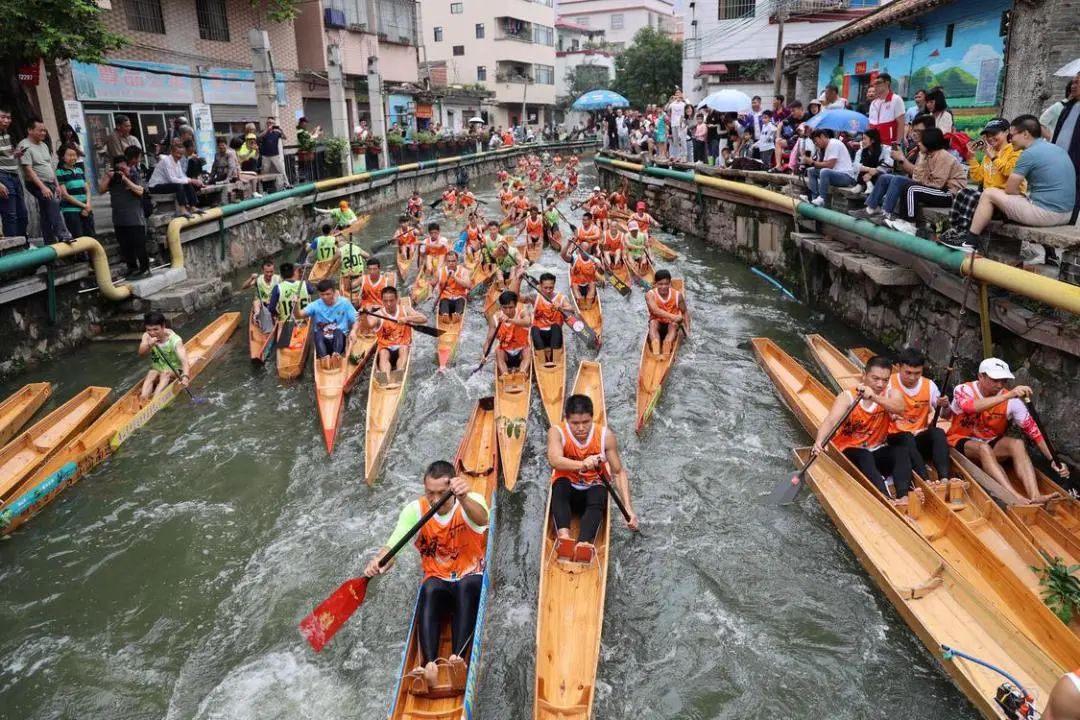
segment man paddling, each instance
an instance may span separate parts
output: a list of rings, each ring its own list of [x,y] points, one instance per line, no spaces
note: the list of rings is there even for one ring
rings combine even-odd
[[[332,235],[332,226],[324,223],[321,227],[321,234],[311,241],[307,249],[315,253],[315,262],[320,262],[332,260],[337,256],[338,248],[337,236]]]
[[[875,355],[866,363],[862,381],[855,389],[839,393],[818,431],[812,451],[815,456],[824,451],[824,444],[830,432],[854,403],[858,403],[833,437],[832,444],[841,452],[887,497],[891,497],[885,478],[891,475],[897,498],[904,499],[911,486],[911,459],[906,448],[890,446],[887,442],[891,414],[902,415],[906,409],[904,401],[898,397],[891,397],[887,394],[892,368],[891,360]]]
[[[400,253],[407,261],[411,262],[416,252],[416,248],[418,239],[408,216],[401,216],[399,219],[399,227],[392,239],[398,247]]]
[[[533,249],[542,249],[543,245],[544,231],[544,221],[540,214],[540,210],[535,204],[529,207],[529,213],[525,220],[524,226],[524,230],[526,237],[526,251]]]
[[[573,312],[566,297],[561,293],[555,291],[556,276],[551,273],[545,272],[540,275],[537,293],[533,302],[532,327],[530,331],[534,351],[543,352],[545,367],[554,367],[553,351],[563,347],[562,325],[567,315]]]
[[[367,271],[360,284],[360,311],[380,311],[382,306],[381,294],[384,289],[390,285],[391,276],[385,276],[381,274],[381,263],[378,258],[372,257],[367,264]],[[368,335],[374,332],[378,324],[378,318],[366,315],[366,320],[361,323],[361,331]]]
[[[424,495],[403,507],[394,531],[374,559],[369,562],[363,573],[369,578],[387,572],[393,565],[393,561],[381,567],[379,561],[449,489],[454,495],[430,521],[421,527],[415,541],[421,560],[423,578],[417,606],[418,644],[420,651],[420,664],[408,673],[411,694],[426,695],[439,684],[438,670],[439,650],[443,622],[450,621],[453,652],[447,660],[451,688],[458,693],[464,691],[467,677],[466,655],[471,646],[483,581],[489,508],[482,494],[471,491],[467,480],[455,474],[453,465],[443,460],[430,463],[424,476]]]
[[[269,260],[262,262],[261,273],[252,274],[244,284],[241,289],[248,289],[255,286],[255,297],[252,310],[253,316],[262,332],[269,333],[273,328],[273,321],[270,309],[270,298],[273,290],[281,280],[281,276],[274,272],[274,262]]]
[[[299,269],[291,263],[284,263],[279,267],[282,279],[272,290],[268,306],[275,320],[287,320],[293,313],[293,307],[297,302],[302,306],[307,304],[314,293],[314,288],[309,282],[298,279]]]
[[[382,311],[379,313],[391,319],[380,319],[376,334],[378,351],[377,360],[377,369],[384,374],[403,370],[406,365],[411,348],[412,336],[412,328],[406,323],[426,323],[427,317],[413,309],[407,299],[399,299],[396,287],[388,286],[381,291]]]
[[[144,331],[138,350],[140,356],[150,355],[151,367],[144,380],[140,395],[141,399],[145,401],[161,392],[174,380],[178,380],[183,387],[188,387],[190,376],[190,366],[189,359],[180,336],[166,326],[166,320],[163,314],[157,311],[149,311],[144,316]],[[177,379],[177,371],[181,375]]]
[[[508,375],[512,371],[522,373],[531,363],[530,331],[532,323],[532,317],[527,305],[518,303],[518,296],[514,291],[506,290],[499,295],[498,301],[501,308],[489,318],[489,329],[483,345],[486,349],[493,338],[498,337],[496,358],[499,375]]]
[[[428,234],[421,249],[421,253],[424,258],[422,271],[427,273],[430,277],[434,278],[450,248],[448,241],[441,233],[441,229],[438,223],[432,222],[427,225]]]
[[[647,250],[647,236],[639,232],[641,227],[632,219],[627,225],[628,232],[624,237],[624,249],[627,262],[635,273],[641,276],[646,275],[650,262]]]
[[[646,293],[645,299],[649,315],[648,341],[650,350],[657,357],[664,357],[670,355],[675,340],[681,330],[685,334],[689,334],[689,314],[684,294],[672,288],[670,272],[664,268],[656,272],[654,287]]]
[[[332,369],[341,363],[349,341],[356,339],[357,313],[351,301],[337,294],[333,280],[323,279],[317,284],[318,298],[302,308],[295,306],[294,314],[296,319],[309,318],[315,323],[313,334],[316,358],[323,369]]]
[[[441,323],[446,324],[457,321],[464,312],[467,294],[473,285],[470,274],[459,262],[458,254],[454,251],[449,251],[445,257],[445,266],[439,269],[433,294],[435,298],[435,306]]]
[[[342,199],[337,208],[328,209],[324,209],[316,207],[314,209],[317,214],[328,215],[333,219],[336,226],[337,231],[343,230],[358,220],[355,213],[350,207],[348,201]]]
[[[407,202],[406,214],[419,222],[423,212],[423,199],[419,191],[420,190],[414,190]]]
[[[595,554],[594,540],[603,520],[607,505],[607,490],[601,479],[602,472],[610,477],[629,515],[627,526],[632,530],[638,530],[639,522],[631,501],[628,477],[619,453],[617,440],[610,428],[595,422],[593,402],[587,395],[573,394],[566,401],[564,420],[561,425],[548,429],[547,454],[552,470],[551,512],[557,535],[555,550],[557,557],[568,561],[586,563],[591,561]],[[574,513],[582,515],[578,536],[575,540],[570,534],[571,520]]]
[[[939,480],[945,481],[951,478],[951,468],[949,447],[944,429],[930,426],[935,407],[941,407],[941,416],[947,419],[952,416],[948,397],[943,397],[936,383],[923,375],[926,362],[925,355],[917,348],[906,348],[898,355],[897,362],[899,369],[890,377],[887,395],[901,399],[904,403],[905,409],[903,413],[892,416],[889,429],[888,441],[891,446],[906,448],[910,456],[913,472],[928,480],[926,457],[930,458]]]
[[[355,294],[357,287],[365,272],[366,262],[370,255],[359,246],[350,234],[338,248],[341,285],[342,289],[346,294],[350,302],[355,302]]]
[[[592,253],[596,252],[595,244],[589,241],[578,240],[576,244],[565,244],[560,254],[562,258],[570,264],[570,278],[571,290],[579,306],[583,308],[590,308],[596,302],[596,288],[598,264],[596,258]]]
[[[1055,462],[1037,423],[1028,411],[1024,401],[1032,397],[1031,387],[1020,385],[1006,390],[1006,382],[1015,378],[1006,362],[996,358],[986,358],[980,364],[977,379],[960,385],[955,388],[951,407],[954,417],[947,436],[949,444],[977,464],[998,483],[1005,487],[1011,487],[1008,476],[1002,465],[1002,461],[1010,461],[1023,486],[1026,497],[1037,504],[1052,499],[1055,494],[1043,494],[1039,492],[1035,470],[1022,439],[1005,435],[1010,424],[1017,426],[1026,434],[1050,462],[1053,469],[1063,478],[1069,478],[1069,469],[1064,463]]]

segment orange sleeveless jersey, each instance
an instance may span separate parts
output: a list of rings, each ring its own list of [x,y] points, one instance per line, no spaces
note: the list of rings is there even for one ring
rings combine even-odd
[[[914,434],[921,432],[929,426],[931,398],[931,383],[926,377],[920,379],[920,387],[914,395],[909,395],[900,383],[899,374],[893,373],[889,381],[890,387],[898,397],[904,400],[905,410],[902,415],[891,417],[889,434],[908,432]]]
[[[672,314],[680,314],[680,304],[681,294],[677,291],[670,288],[666,299],[661,297],[657,289],[654,288],[648,291],[658,308]],[[650,311],[650,318],[665,323],[669,320],[656,315]]]
[[[500,348],[505,351],[518,351],[529,345],[529,327],[520,326],[505,320],[499,324],[497,335]],[[520,315],[520,310],[516,310],[517,314]]]
[[[439,282],[442,288],[440,295],[440,299],[458,299],[467,296],[468,289],[458,280],[457,273],[451,275],[446,267],[439,269]]]
[[[425,580],[435,577],[447,580],[457,580],[467,575],[484,572],[487,531],[478,532],[467,522],[461,504],[457,502],[446,524],[440,523],[438,514],[423,525],[417,536],[415,544],[420,556]],[[425,496],[419,499],[421,516],[432,507]]]
[[[389,276],[381,275],[378,281],[373,283],[368,275],[364,275],[361,286],[361,299],[360,303],[362,308],[367,309],[374,307],[381,307],[381,293],[388,285]]]
[[[564,296],[560,293],[555,293],[551,301],[547,300],[543,295],[538,293],[535,301],[533,317],[533,326],[539,329],[544,330],[548,329],[553,326],[561,325],[563,321],[563,317],[559,307],[564,300]]]
[[[613,236],[609,230],[605,235],[604,248],[608,252],[613,253],[621,249],[623,244],[623,234],[616,230],[616,232]]]
[[[525,227],[527,236],[531,238],[541,238],[543,234],[543,217],[538,217],[534,222],[531,218],[527,217],[525,221]]]
[[[438,242],[432,242],[429,237],[426,247],[427,254],[430,256],[441,257],[445,256],[449,251],[449,247],[445,239],[441,235]]]
[[[528,210],[530,203],[529,199],[525,197],[518,196],[514,198],[513,204],[516,209],[521,210]]]
[[[637,223],[642,234],[647,234],[650,226],[649,215],[645,214],[636,213],[631,216],[631,220]]]
[[[868,450],[875,450],[885,444],[890,422],[889,415],[882,406],[875,403],[870,411],[865,409],[861,400],[833,438],[832,443],[838,449],[842,451],[849,448],[864,448]],[[854,400],[854,393],[849,390],[844,392],[849,401]]]
[[[412,335],[412,328],[408,325],[382,320],[376,332],[377,344],[380,349],[385,349],[396,346],[406,346],[411,345]],[[403,308],[399,303],[397,313],[392,315],[384,309],[384,314],[396,320],[406,317]]]
[[[571,266],[571,283],[574,285],[584,285],[593,283],[596,279],[596,262],[591,258],[587,260],[579,251],[575,256],[574,262]]]
[[[474,196],[470,194],[466,194],[459,197],[458,201],[460,205],[464,207],[468,207],[474,204],[476,201]]]
[[[513,200],[515,196],[513,192],[509,190],[500,191],[498,196],[501,204],[505,206],[509,205]]]
[[[467,240],[470,242],[475,242],[480,238],[481,232],[480,228],[469,225],[465,228],[467,235]]]
[[[400,230],[395,234],[394,239],[399,246],[414,245],[417,241],[416,235],[410,230],[403,233]]]
[[[588,228],[583,226],[579,227],[575,239],[580,243],[593,243],[598,242],[601,238],[601,230],[598,225],[593,225]]]
[[[954,416],[947,434],[947,442],[953,448],[960,439],[971,438],[987,441],[993,440],[1004,435],[1008,428],[1008,409],[1009,401],[1003,401],[997,405],[980,413],[965,413]],[[977,389],[977,381],[972,381],[963,385],[970,386],[970,391],[976,398],[982,397]],[[999,394],[1005,394],[1009,391],[1003,389]]]
[[[606,456],[606,429],[604,425],[598,423],[594,423],[588,437],[584,443],[579,443],[573,435],[567,422],[563,421],[557,428],[563,443],[563,454],[567,459],[582,461],[591,456],[597,455]],[[561,478],[565,478],[575,485],[592,485],[600,482],[600,474],[597,470],[589,471],[579,471],[553,470],[551,478],[552,483]]]

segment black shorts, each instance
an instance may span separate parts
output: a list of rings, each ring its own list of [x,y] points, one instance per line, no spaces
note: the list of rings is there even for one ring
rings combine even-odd
[[[509,281],[512,273],[512,270],[502,270],[501,273],[502,273],[502,277],[504,281]]]
[[[534,327],[531,328],[531,334],[534,350],[558,349],[562,348],[563,342],[562,327],[559,325],[554,325],[545,329]]]
[[[978,442],[983,442],[987,444],[993,449],[1003,436],[999,436],[991,440],[986,441],[975,438],[962,438],[956,442],[955,448],[959,453],[964,454],[964,449],[967,443],[971,441]]]
[[[523,349],[515,353],[510,351],[504,351],[506,355],[506,364],[508,369],[516,369],[521,367],[522,361],[524,354]]]
[[[464,298],[444,298],[439,301],[439,315],[461,315],[464,311],[466,302]]]
[[[578,284],[577,287],[578,295],[582,297],[587,297],[591,286],[591,284]]]
[[[387,352],[388,352],[389,362],[391,366],[396,365],[400,354],[400,348],[386,348]]]

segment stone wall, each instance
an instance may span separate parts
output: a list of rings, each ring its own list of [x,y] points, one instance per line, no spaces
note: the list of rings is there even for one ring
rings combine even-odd
[[[1002,116],[1010,118],[1029,113],[1037,116],[1054,101],[1063,97],[1067,79],[1052,76],[1057,69],[1080,56],[1080,0],[1043,0],[1039,2],[1016,2],[1013,7],[1008,45]]]

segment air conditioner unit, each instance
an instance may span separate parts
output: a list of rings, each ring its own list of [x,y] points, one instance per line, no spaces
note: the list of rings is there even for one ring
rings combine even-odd
[[[326,8],[324,11],[324,27],[344,28],[347,27],[347,23],[345,13],[344,11],[330,8]]]

